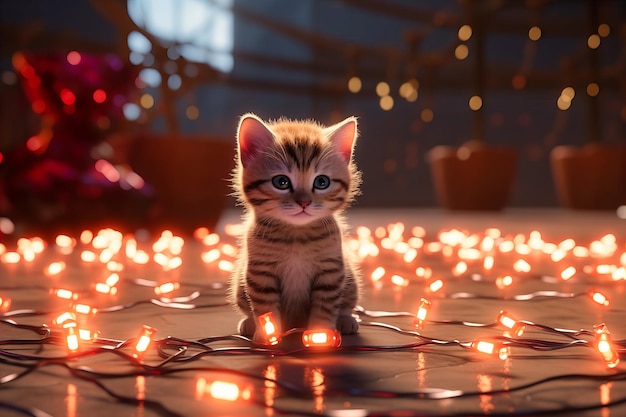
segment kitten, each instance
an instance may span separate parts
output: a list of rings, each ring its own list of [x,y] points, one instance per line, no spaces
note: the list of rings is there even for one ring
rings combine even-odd
[[[311,121],[280,120],[266,123],[253,114],[245,114],[240,121],[237,134],[238,149],[237,164],[233,173],[233,187],[240,203],[244,206],[244,231],[240,244],[241,249],[232,279],[231,290],[232,300],[246,317],[239,323],[239,333],[262,344],[264,335],[256,331],[257,317],[268,312],[273,313],[278,334],[293,328],[336,329],[345,334],[358,333],[358,323],[351,314],[358,301],[359,287],[358,271],[346,253],[344,239],[345,224],[342,213],[358,193],[360,174],[352,160],[354,146],[358,135],[356,118],[350,117],[333,126],[325,127]]]

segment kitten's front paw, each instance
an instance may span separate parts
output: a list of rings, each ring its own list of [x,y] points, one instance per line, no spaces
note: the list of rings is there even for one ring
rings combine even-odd
[[[357,321],[353,316],[349,315],[340,315],[337,320],[336,328],[340,333],[345,335],[354,334],[358,333],[359,325]]]
[[[239,322],[238,329],[240,334],[245,337],[249,338],[253,338],[254,335],[256,330],[256,325],[255,321],[253,317],[246,317]]]

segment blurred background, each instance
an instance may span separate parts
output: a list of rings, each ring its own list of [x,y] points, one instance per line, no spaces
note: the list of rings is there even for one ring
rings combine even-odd
[[[212,226],[224,207],[234,207],[234,200],[226,197],[234,153],[234,134],[240,114],[253,112],[264,118],[313,118],[328,126],[350,115],[358,115],[361,136],[355,156],[364,175],[363,193],[357,207],[442,207],[455,210],[497,210],[512,207],[565,207],[575,209],[615,209],[626,204],[626,2],[617,0],[439,0],[66,0],[62,2],[0,0],[0,216],[19,227],[45,228],[88,224]],[[507,180],[509,184],[483,185],[484,180]],[[487,150],[498,150],[495,162],[488,160]],[[581,198],[570,193],[590,189]],[[503,196],[488,202],[498,192]]]

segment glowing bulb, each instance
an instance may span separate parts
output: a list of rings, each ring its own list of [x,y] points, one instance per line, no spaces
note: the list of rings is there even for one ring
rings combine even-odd
[[[64,312],[52,320],[52,323],[56,325],[64,325],[67,323],[71,322],[75,322],[76,318],[76,315],[70,312]]]
[[[0,312],[6,312],[10,307],[11,303],[11,299],[7,297],[1,297],[0,295]]]
[[[133,356],[137,359],[142,358],[145,353],[148,349],[152,341],[152,336],[156,333],[156,329],[146,325],[144,325],[141,330],[137,338],[135,343]]]
[[[562,279],[566,281],[572,278],[576,273],[577,272],[575,267],[571,266],[570,266],[561,271],[560,275]]]
[[[595,340],[595,347],[602,356],[607,367],[610,368],[615,368],[620,361],[618,352],[613,345],[609,330],[606,324],[602,323],[594,326]]]
[[[57,261],[51,263],[46,267],[44,271],[46,275],[50,276],[54,276],[59,274],[66,269],[66,265],[65,262],[61,261]]]
[[[316,330],[307,330],[303,332],[302,337],[302,342],[304,346],[308,348],[317,347],[330,347],[332,348],[340,346],[341,342],[341,336],[340,332],[334,329],[318,329]]]
[[[85,304],[75,304],[74,303],[73,308],[76,313],[85,314],[96,314],[98,310],[98,309],[89,305]]]
[[[392,284],[393,284],[399,287],[405,287],[409,285],[409,280],[403,276],[394,274],[393,276],[392,274],[391,280]]]
[[[510,353],[510,349],[506,346],[501,343],[484,340],[476,340],[471,343],[472,350],[473,349],[476,351],[497,357],[502,360],[507,359]]]
[[[513,281],[513,278],[509,275],[505,275],[507,276],[500,276],[496,278],[496,285],[499,289],[503,289],[508,287],[512,285]]]
[[[265,344],[270,345],[275,345],[279,343],[280,339],[280,335],[278,334],[277,327],[274,321],[274,317],[272,312],[268,312],[258,317],[258,321],[262,330],[263,330],[265,338]]]
[[[115,295],[117,292],[117,288],[115,287],[110,286],[105,283],[96,283],[94,287],[95,291],[102,294],[106,294]]]
[[[76,322],[69,322],[64,325],[66,343],[67,347],[70,352],[76,352],[79,348],[79,339],[76,330]]]
[[[514,270],[517,272],[522,272],[526,273],[530,272],[531,268],[530,264],[526,261],[523,259],[518,259],[513,265]]]
[[[78,294],[77,294],[70,290],[66,289],[52,289],[51,288],[50,293],[55,295],[60,298],[70,300],[75,300],[78,298]]]
[[[440,290],[443,286],[443,281],[440,279],[438,279],[429,284],[428,289],[429,292],[434,293]]]
[[[423,329],[428,313],[432,306],[431,302],[423,298],[421,298],[420,302],[414,323],[415,327],[419,330]]]
[[[493,269],[495,262],[495,261],[494,257],[489,255],[490,256],[485,256],[485,258],[483,260],[483,267],[486,271],[490,271]]]
[[[100,332],[96,331],[92,331],[87,329],[79,329],[78,332],[79,339],[85,341],[93,341],[97,339],[100,335]]]
[[[608,298],[603,294],[600,292],[595,291],[591,291],[589,294],[592,300],[598,304],[605,306],[609,306],[610,302]]]
[[[468,268],[467,264],[463,261],[459,261],[453,268],[452,270],[452,274],[457,277],[460,276],[466,272],[467,272]]]
[[[496,321],[503,326],[511,330],[515,335],[520,336],[522,335],[525,329],[525,325],[512,317],[506,311],[502,310],[497,316]]]
[[[178,282],[169,282],[160,285],[154,288],[154,290],[155,294],[160,295],[169,293],[179,289],[180,285]]]
[[[373,270],[370,276],[373,282],[379,281],[383,278],[386,272],[384,268],[380,266]]]
[[[92,97],[95,102],[100,104],[105,102],[107,97],[107,96],[106,92],[102,89],[96,89],[93,94]]]

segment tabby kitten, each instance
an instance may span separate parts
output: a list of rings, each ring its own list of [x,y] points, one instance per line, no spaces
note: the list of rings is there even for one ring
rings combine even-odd
[[[257,317],[269,312],[273,314],[278,333],[294,328],[335,329],[346,335],[358,332],[358,323],[351,314],[358,301],[359,285],[358,272],[345,251],[343,210],[351,203],[358,191],[361,176],[352,160],[353,150],[358,135],[356,118],[351,117],[333,126],[325,127],[311,121],[280,120],[266,123],[252,113],[241,117],[237,133],[238,151],[237,165],[233,174],[233,187],[240,203],[245,207],[244,230],[240,244],[240,253],[232,279],[231,290],[233,301],[246,317],[239,323],[239,332],[259,343],[263,343],[263,335],[256,331]]]

